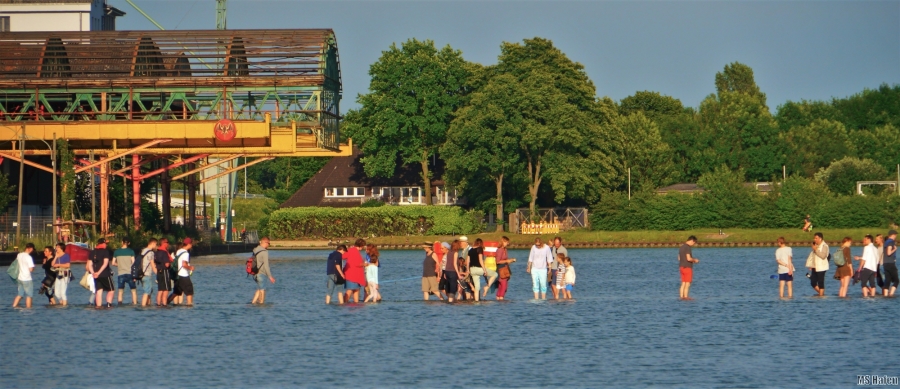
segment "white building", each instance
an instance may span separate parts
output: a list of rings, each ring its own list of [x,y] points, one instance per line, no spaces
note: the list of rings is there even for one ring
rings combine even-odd
[[[107,4],[105,0],[0,0],[0,32],[55,31],[86,31],[115,30],[115,18],[126,14],[122,11]]]

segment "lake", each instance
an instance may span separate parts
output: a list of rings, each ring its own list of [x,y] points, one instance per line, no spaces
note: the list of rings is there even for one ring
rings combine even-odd
[[[510,255],[517,258],[506,301],[452,304],[420,301],[421,251],[384,251],[380,271],[383,303],[324,306],[325,251],[270,251],[276,284],[269,289],[266,306],[249,306],[255,287],[244,271],[245,255],[195,258],[195,307],[87,309],[88,292],[73,282],[69,288],[69,308],[49,308],[45,296],[36,296],[34,309],[10,309],[16,286],[5,275],[0,283],[0,387],[168,387],[191,388],[226,387],[719,387],[856,387],[858,375],[899,375],[897,345],[900,299],[862,299],[858,285],[851,288],[850,299],[837,299],[838,282],[827,276],[827,298],[815,298],[802,270],[798,271],[793,300],[778,299],[774,248],[698,248],[693,251],[702,262],[695,266],[691,301],[678,301],[677,249],[570,249],[578,277],[573,302],[532,301],[530,276],[525,273],[526,251],[512,250]],[[802,269],[809,248],[795,248],[795,266]],[[77,269],[76,282],[84,271]]]

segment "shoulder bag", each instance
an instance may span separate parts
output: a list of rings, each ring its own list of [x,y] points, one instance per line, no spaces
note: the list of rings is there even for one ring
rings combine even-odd
[[[81,279],[79,283],[81,286],[88,290],[90,290],[90,279],[91,275],[89,272],[85,272],[84,276]]]

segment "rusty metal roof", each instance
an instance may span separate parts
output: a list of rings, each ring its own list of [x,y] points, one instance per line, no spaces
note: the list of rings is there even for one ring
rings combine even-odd
[[[330,80],[341,85],[338,52],[333,30],[328,29],[286,30],[105,31],[73,32],[20,32],[0,34],[0,88],[38,88],[43,87],[92,88],[102,85],[123,84],[130,86],[232,86],[255,85],[322,85]]]

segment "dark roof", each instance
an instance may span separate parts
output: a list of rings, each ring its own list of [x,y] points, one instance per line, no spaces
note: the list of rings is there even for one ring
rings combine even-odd
[[[364,187],[401,186],[422,186],[420,166],[416,165],[407,165],[396,170],[394,177],[388,178],[371,178],[366,175],[360,160],[363,156],[361,151],[354,147],[354,154],[350,156],[332,158],[327,164],[286,201],[280,205],[280,208],[318,206],[351,207],[360,205],[360,198],[324,199],[324,188],[331,187]],[[440,178],[443,174],[443,162],[438,159],[437,166],[432,166],[432,186],[445,185]]]

